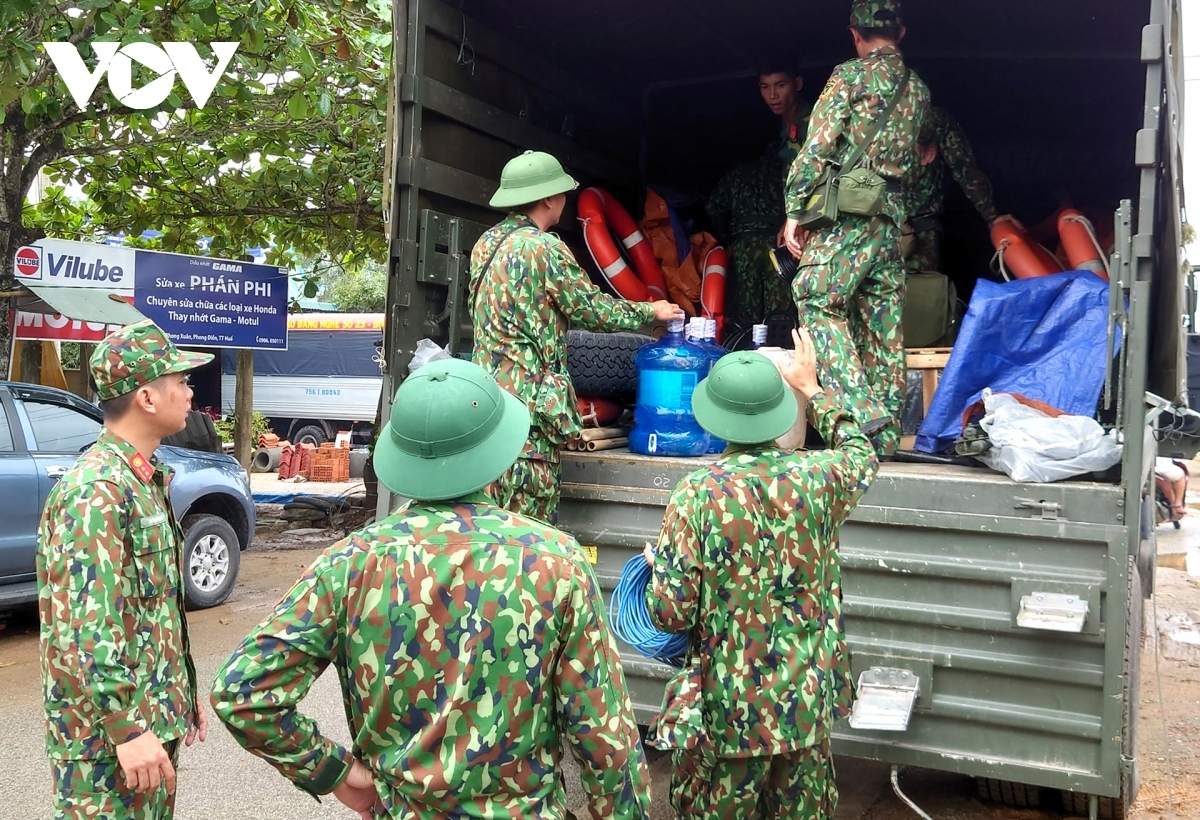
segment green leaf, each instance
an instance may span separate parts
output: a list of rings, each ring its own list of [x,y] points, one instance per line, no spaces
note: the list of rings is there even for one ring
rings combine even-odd
[[[302,120],[308,117],[308,102],[302,92],[297,92],[290,97],[287,104],[287,109],[289,116],[296,120]]]
[[[318,295],[319,291],[319,286],[317,282],[310,279],[304,284],[304,294],[305,298],[312,299]]]
[[[329,93],[323,90],[318,97],[317,102],[317,109],[319,114],[323,117],[329,116],[332,110],[332,99]]]

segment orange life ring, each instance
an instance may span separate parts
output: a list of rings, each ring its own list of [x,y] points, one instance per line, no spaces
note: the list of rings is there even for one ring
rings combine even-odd
[[[706,254],[703,265],[701,295],[701,307],[705,317],[714,319],[717,323],[717,341],[721,341],[723,337],[726,280],[729,263],[728,253],[724,247],[717,245]]]
[[[595,263],[614,290],[629,301],[645,301],[664,300],[668,298],[665,277],[648,241],[630,215],[612,195],[599,188],[592,187],[580,192],[577,203],[578,217],[583,227],[585,243]],[[633,271],[619,252],[614,241],[614,235],[621,241],[633,262]]]
[[[1038,243],[1032,241],[1018,224],[1008,219],[1000,219],[991,225],[991,238],[1002,268],[1010,270],[1018,279],[1035,278],[1062,271],[1062,267],[1052,254]]]
[[[617,402],[610,400],[598,398],[587,398],[579,397],[577,401],[580,412],[583,418],[585,427],[602,427],[614,424],[619,420],[624,411],[624,406]]]
[[[1103,253],[1091,222],[1080,211],[1073,209],[1066,209],[1058,217],[1058,232],[1071,270],[1089,270],[1108,281],[1108,275]]]

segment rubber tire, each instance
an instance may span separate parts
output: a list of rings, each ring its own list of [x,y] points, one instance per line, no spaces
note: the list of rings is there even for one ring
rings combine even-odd
[[[184,531],[183,564],[181,571],[184,587],[185,608],[189,611],[209,608],[224,603],[236,585],[240,565],[241,545],[234,528],[224,519],[216,515],[204,513],[188,516],[180,523]],[[216,536],[225,542],[228,555],[228,566],[226,578],[217,589],[210,591],[201,590],[194,585],[190,570],[190,556],[198,540],[209,535]]]
[[[1137,750],[1139,709],[1140,663],[1143,626],[1144,603],[1141,596],[1142,582],[1137,562],[1130,558],[1127,594],[1127,609],[1126,613],[1123,704],[1123,719],[1126,728],[1122,740],[1122,755],[1136,759]],[[1099,797],[1099,820],[1125,820],[1140,787],[1140,783],[1135,762],[1133,774],[1123,778],[1120,797]],[[1064,811],[1084,817],[1088,816],[1089,794],[1062,790],[1061,797]]]
[[[626,398],[636,394],[637,382],[635,359],[637,351],[646,344],[653,342],[652,337],[630,332],[606,333],[594,333],[582,330],[570,330],[568,334],[568,370],[578,396],[592,398]]]
[[[311,439],[316,448],[330,440],[328,437],[325,430],[322,426],[314,424],[307,424],[296,429],[291,438],[292,445],[297,446],[305,441],[306,437]]]
[[[1011,781],[988,778],[976,778],[978,794],[981,799],[999,803],[1003,805],[1022,808],[1038,808],[1041,804],[1041,787]]]

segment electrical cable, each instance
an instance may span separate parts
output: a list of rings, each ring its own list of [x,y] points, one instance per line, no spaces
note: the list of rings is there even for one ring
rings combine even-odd
[[[609,616],[612,629],[619,638],[632,646],[645,656],[671,665],[681,669],[688,649],[689,638],[687,633],[665,633],[658,630],[651,620],[646,601],[646,591],[652,576],[652,569],[640,552],[631,558],[624,567],[619,582],[612,592]]]

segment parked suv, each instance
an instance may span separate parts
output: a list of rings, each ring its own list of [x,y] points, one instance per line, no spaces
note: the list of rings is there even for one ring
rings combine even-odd
[[[72,394],[49,387],[0,381],[0,610],[36,601],[35,555],[38,523],[51,488],[81,453],[96,441],[103,417],[97,407]],[[249,546],[255,527],[255,512],[247,473],[229,456],[161,446],[156,454],[176,472],[171,484],[171,503],[185,535],[182,572],[187,609],[202,609],[222,603],[236,584],[241,552]]]

